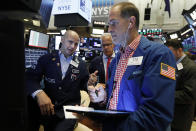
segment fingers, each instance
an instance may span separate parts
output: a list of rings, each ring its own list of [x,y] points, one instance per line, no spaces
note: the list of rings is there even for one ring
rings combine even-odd
[[[54,105],[52,104],[45,104],[47,105],[42,105],[40,106],[40,110],[42,115],[50,115],[48,116],[53,115],[55,114],[54,108]]]
[[[93,74],[97,76],[98,70],[96,70]]]
[[[49,115],[50,117],[50,105],[46,105],[46,115]]]
[[[38,106],[40,107],[40,111],[42,115],[54,115],[55,114],[54,109],[54,105],[52,103],[50,98],[46,95],[44,91],[41,92],[36,95]]]
[[[105,84],[101,83],[96,83],[98,84],[94,87],[97,91],[98,90],[101,88],[105,89],[103,88],[105,88]]]
[[[95,87],[93,86],[88,86],[88,91],[91,92],[95,92]]]
[[[43,106],[40,106],[41,115],[46,115],[46,110],[48,110],[44,107],[46,106],[41,105]]]
[[[94,73],[90,74],[89,80],[88,81],[88,85],[95,85],[95,84],[97,81],[97,75],[98,71],[97,69]]]
[[[54,105],[52,104],[50,104],[50,115],[54,115],[55,113],[54,109]]]

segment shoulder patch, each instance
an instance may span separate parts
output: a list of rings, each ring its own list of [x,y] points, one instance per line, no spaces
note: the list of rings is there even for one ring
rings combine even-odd
[[[162,63],[161,62],[161,67],[160,74],[171,79],[175,80],[176,79],[175,76],[175,68],[172,67],[166,64]]]

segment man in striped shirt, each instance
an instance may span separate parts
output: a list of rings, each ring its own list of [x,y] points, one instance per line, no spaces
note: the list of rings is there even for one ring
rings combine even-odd
[[[153,42],[138,34],[139,22],[139,12],[135,5],[129,2],[122,2],[117,4],[116,4],[111,8],[109,16],[109,31],[112,35],[113,43],[121,46],[121,50],[116,56],[111,63],[109,67],[108,80],[106,86],[106,91],[100,90],[99,91],[99,87],[95,87],[99,92],[97,96],[92,93],[94,92],[89,93],[92,102],[106,103],[106,109],[111,110],[123,111],[127,111],[131,113],[126,117],[120,118],[115,118],[105,119],[103,126],[103,131],[109,131],[107,130],[116,131],[166,131],[172,120],[173,116],[174,101],[175,83],[175,59],[173,54],[167,47],[162,44]],[[106,98],[99,99],[104,96]],[[97,99],[101,100],[103,101],[97,101]]]

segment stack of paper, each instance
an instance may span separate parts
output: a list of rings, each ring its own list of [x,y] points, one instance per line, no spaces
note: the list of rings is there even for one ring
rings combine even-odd
[[[70,109],[80,111],[94,111],[94,108],[89,107],[75,106],[63,106],[64,109],[65,119],[77,119],[77,116],[73,115],[73,113],[71,112],[66,111],[66,109]]]

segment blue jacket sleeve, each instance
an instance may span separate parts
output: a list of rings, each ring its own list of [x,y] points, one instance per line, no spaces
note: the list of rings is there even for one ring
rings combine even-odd
[[[130,113],[129,117],[122,121],[121,122],[118,130],[131,131],[139,131],[143,130],[148,131],[165,131],[171,122],[173,118],[174,101],[175,87],[176,81],[160,74],[161,67],[161,63],[164,63],[170,66],[175,67],[175,60],[173,55],[171,51],[166,47],[162,45],[155,48],[150,51],[145,59],[144,73],[144,77],[142,81],[141,89],[141,93],[142,101],[138,108],[133,112]]]

